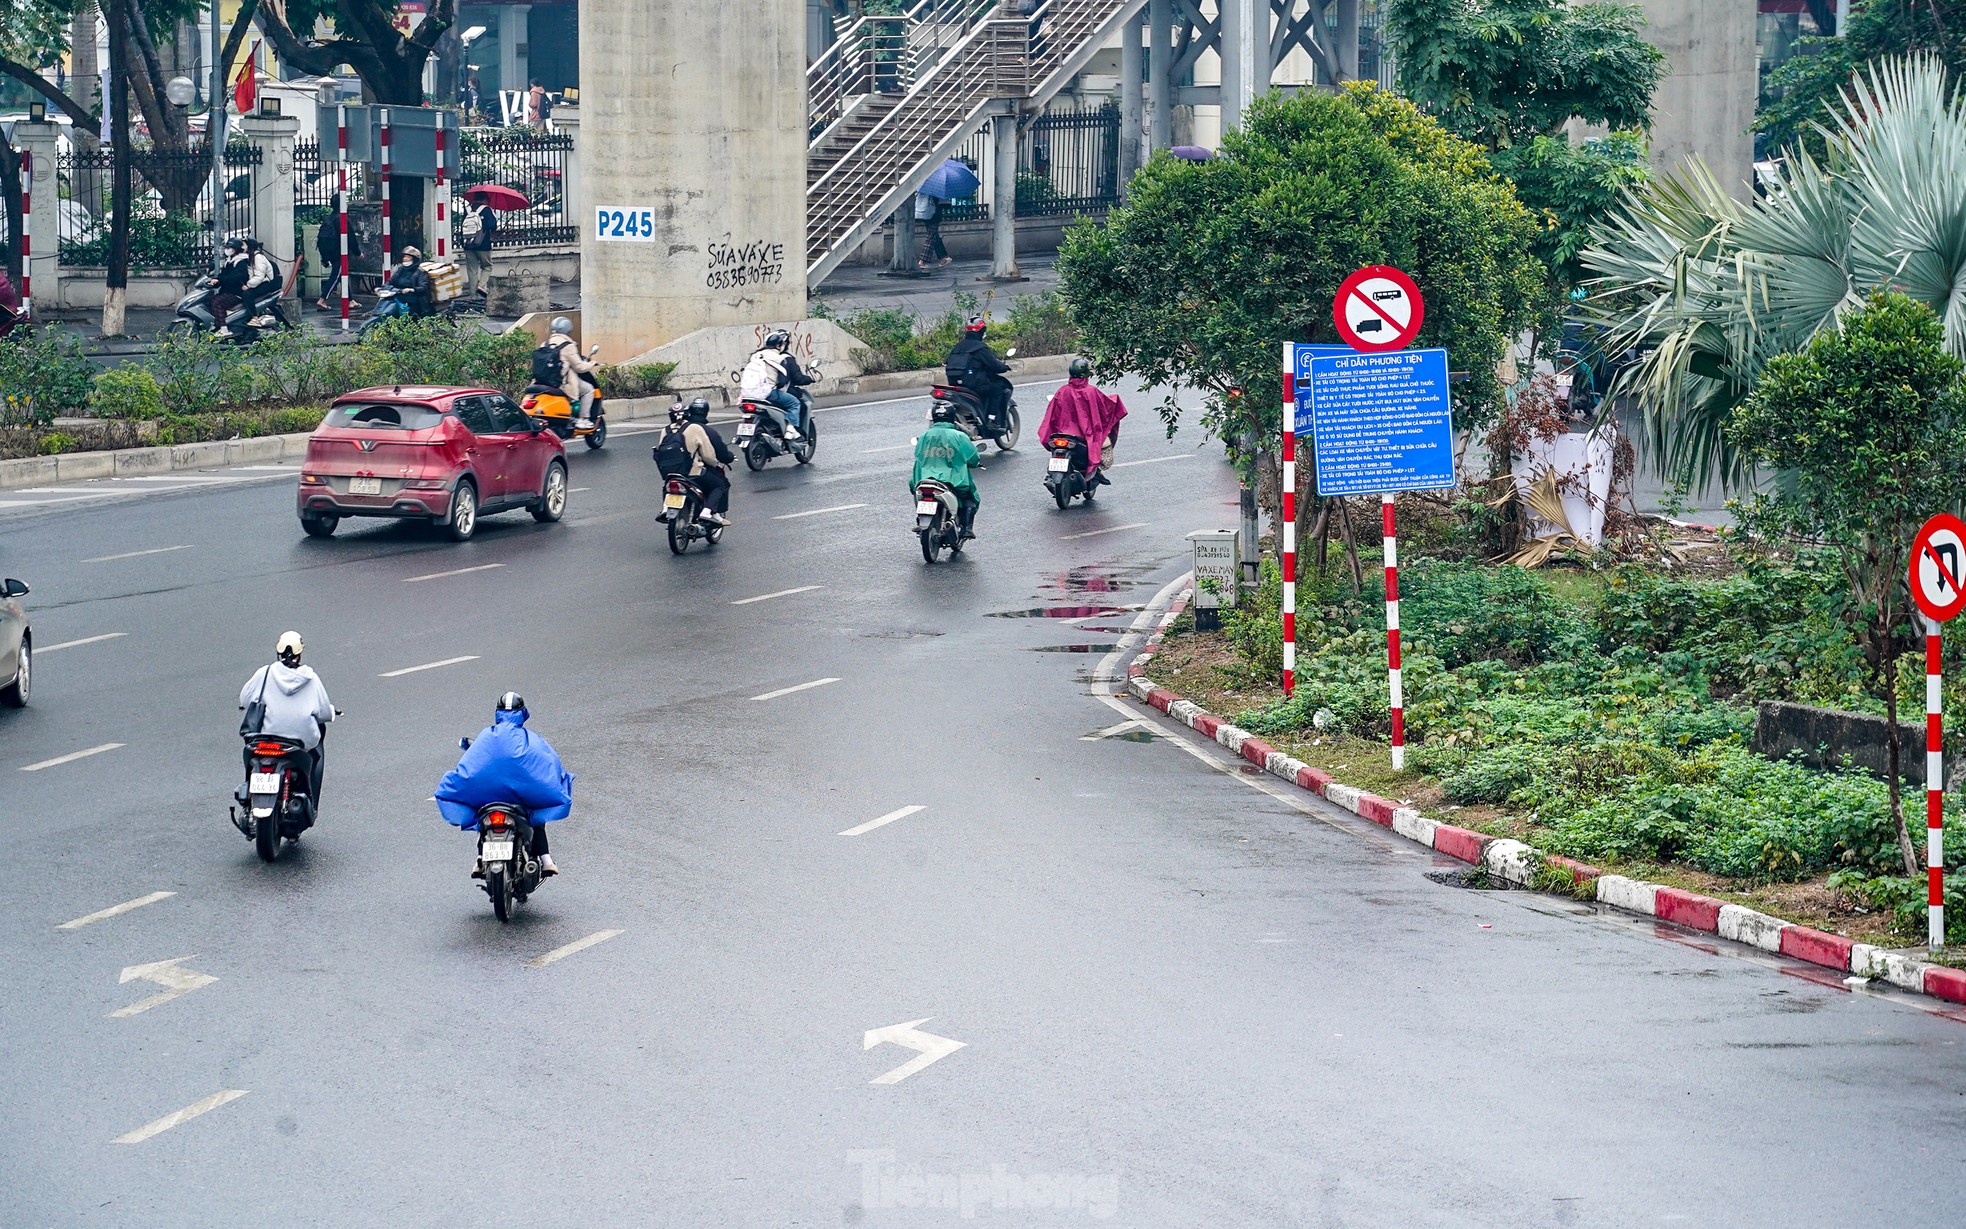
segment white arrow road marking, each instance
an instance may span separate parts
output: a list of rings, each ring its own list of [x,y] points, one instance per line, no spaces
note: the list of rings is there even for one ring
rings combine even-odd
[[[623,933],[622,929],[610,929],[598,932],[525,962],[526,967],[536,968],[543,967],[587,948],[606,941]]]
[[[1141,724],[1138,720],[1127,720],[1119,723],[1086,736],[1081,736],[1080,741],[1096,741],[1105,739],[1133,728]]]
[[[215,976],[177,967],[187,960],[196,958],[196,954],[165,961],[126,967],[120,972],[119,985],[139,978],[167,987],[165,991],[110,1013],[110,1018],[124,1018],[138,1014],[219,980]]]
[[[106,562],[179,551],[192,548],[191,544],[186,544],[160,548],[140,550],[81,560],[84,564]]]
[[[108,633],[34,648],[34,654],[39,655],[61,650],[125,637],[129,633]]]
[[[450,570],[408,578],[404,578],[403,583],[414,583],[496,569],[506,567],[502,562]]]
[[[1140,459],[1115,464],[1110,468],[1121,468],[1144,465],[1191,458],[1197,454],[1187,453]]]
[[[854,503],[779,515],[771,519],[782,520],[796,519],[841,511],[859,509],[867,507],[866,503]]]
[[[922,1070],[966,1045],[962,1042],[919,1031],[918,1027],[934,1017],[930,1017],[864,1032],[863,1052],[885,1042],[920,1051],[917,1057],[871,1081],[878,1085],[897,1083]]]
[[[68,763],[119,748],[126,745],[118,742],[110,742],[76,752],[21,767],[20,771],[34,772]]]
[[[840,832],[838,836],[849,837],[860,835],[927,809],[922,805],[910,805],[898,809],[877,818]]]
[[[1139,522],[1062,536],[1060,540],[1068,541],[1089,538],[1144,527],[1150,523]]]
[[[829,677],[798,685],[768,692],[751,698],[755,701],[765,701],[835,683],[842,680],[838,678]]]
[[[822,589],[822,585],[808,585],[800,587],[783,590],[744,599],[732,601],[730,605],[737,606],[750,604]]]
[[[379,677],[392,678],[451,665],[480,659],[475,655],[468,655],[446,659],[411,667],[404,668],[389,672],[385,672]]]
[[[137,1144],[174,1127],[246,1095],[248,1090],[223,1090],[117,1138],[112,1142],[118,1144]]]
[[[67,930],[78,929],[93,923],[114,917],[171,897],[176,894],[171,891],[157,891],[146,895],[75,919],[61,924],[56,928]]]

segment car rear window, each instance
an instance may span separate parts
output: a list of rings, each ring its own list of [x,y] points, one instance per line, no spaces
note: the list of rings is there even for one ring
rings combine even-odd
[[[442,421],[443,413],[431,405],[409,403],[351,403],[332,406],[322,425],[327,427],[376,429],[425,430],[436,426]]]

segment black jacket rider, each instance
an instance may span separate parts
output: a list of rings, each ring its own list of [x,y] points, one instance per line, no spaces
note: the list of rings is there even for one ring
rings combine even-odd
[[[1008,365],[991,350],[980,331],[966,332],[945,360],[945,374],[950,384],[974,391],[982,397],[984,414],[991,421],[999,421],[1002,410],[1009,402],[1013,386],[1004,375],[1009,369]]]

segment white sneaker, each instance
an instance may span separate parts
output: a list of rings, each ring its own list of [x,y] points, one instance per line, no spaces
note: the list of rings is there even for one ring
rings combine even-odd
[[[722,527],[727,527],[729,523],[727,516],[706,510],[699,515],[699,520],[712,525]]]
[[[553,876],[559,872],[550,854],[542,854],[539,860],[542,876]]]
[[[787,426],[785,434],[785,437],[788,442],[801,442],[804,438],[802,434],[796,427]]]
[[[580,417],[575,420],[575,428],[578,430],[588,430],[593,427],[593,423],[592,419],[584,417]]]

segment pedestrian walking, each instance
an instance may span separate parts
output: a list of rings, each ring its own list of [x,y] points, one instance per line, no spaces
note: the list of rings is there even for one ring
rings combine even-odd
[[[546,92],[540,80],[534,78],[526,95],[524,119],[528,126],[537,129],[543,127],[547,112]]]
[[[467,204],[460,221],[460,245],[466,278],[465,294],[470,297],[480,294],[480,275],[488,281],[492,265],[490,254],[498,224],[493,208],[481,197],[467,198]]]
[[[339,311],[339,303],[330,301],[331,293],[340,281],[342,251],[340,225],[342,195],[336,192],[330,201],[328,217],[320,223],[316,239],[316,252],[324,271],[320,296],[316,301],[316,307],[323,311]],[[351,271],[360,254],[359,238],[351,227],[348,236],[348,255]]]
[[[940,232],[940,220],[943,202],[938,198],[925,192],[918,192],[916,196],[914,218],[923,231],[925,240],[923,256],[918,260],[917,269],[925,272],[931,268],[931,260],[938,266],[945,266],[951,262]]]

